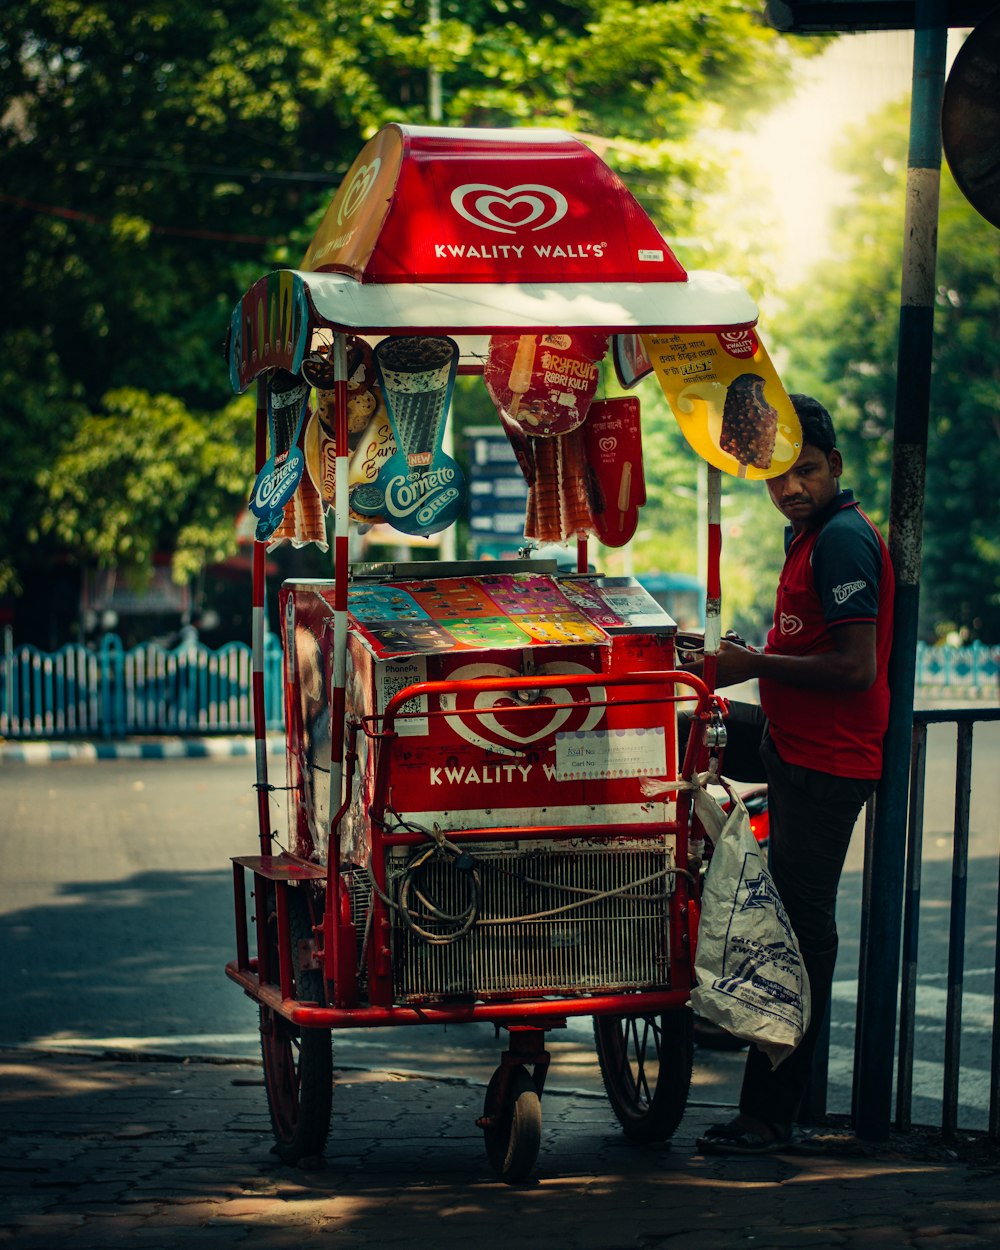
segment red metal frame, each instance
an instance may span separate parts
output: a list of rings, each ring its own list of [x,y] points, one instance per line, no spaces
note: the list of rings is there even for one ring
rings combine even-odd
[[[690,994],[699,911],[698,894],[687,877],[687,831],[691,815],[690,791],[685,782],[705,760],[701,734],[691,733],[677,784],[677,812],[675,821],[625,826],[554,825],[454,830],[447,834],[452,842],[606,837],[617,840],[642,840],[668,833],[676,836],[677,881],[669,912],[671,990],[542,998],[527,992],[507,994],[484,1002],[404,1006],[394,1005],[389,949],[391,917],[377,893],[373,896],[368,961],[368,1003],[358,1002],[356,963],[357,937],[340,877],[336,835],[344,808],[333,814],[329,870],[289,854],[237,857],[234,861],[237,926],[237,960],[227,966],[226,974],[256,1000],[299,1027],[348,1028],[483,1021],[506,1026],[521,1023],[534,1029],[554,1027],[563,1016],[656,1014],[684,1006]],[[425,839],[418,833],[386,833],[383,828],[394,728],[402,706],[416,695],[594,685],[593,674],[561,674],[420,683],[396,693],[386,707],[380,730],[365,724],[365,732],[377,740],[376,791],[372,809],[372,873],[380,890],[385,891],[385,848],[422,843]],[[334,997],[332,1006],[307,1005],[292,998],[292,951],[287,922],[287,889],[326,879],[318,955]],[[693,694],[659,694],[642,701],[670,707],[693,696],[697,702],[695,717],[703,722],[726,710],[725,701],[714,695],[700,679],[688,673],[665,671],[601,676],[603,686],[689,687]],[[248,956],[245,872],[252,871],[257,897],[264,882],[273,882],[277,909],[278,978],[268,966],[262,907],[257,907],[258,960]],[[612,699],[592,701],[597,706],[611,704]]]

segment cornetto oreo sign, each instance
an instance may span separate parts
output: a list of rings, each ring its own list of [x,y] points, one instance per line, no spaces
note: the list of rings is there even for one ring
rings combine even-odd
[[[649,218],[613,172],[580,141],[560,133],[526,137],[520,132],[508,132],[440,131],[387,127],[365,148],[347,176],[310,247],[301,268],[345,270],[366,281],[394,282],[615,281],[682,281],[687,277]]]

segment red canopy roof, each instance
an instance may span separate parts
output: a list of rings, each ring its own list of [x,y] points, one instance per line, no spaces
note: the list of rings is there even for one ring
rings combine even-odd
[[[260,277],[233,310],[228,348],[232,384],[238,392],[263,370],[278,367],[296,373],[318,329],[341,329],[366,335],[447,333],[459,341],[462,370],[480,370],[491,333],[597,330],[612,334],[748,328],[757,320],[758,307],[740,284],[720,274],[696,269],[687,274],[630,191],[600,158],[572,135],[554,131],[423,128],[389,125],[369,141],[347,173],[309,247],[300,270],[282,270]]]
[[[644,210],[616,174],[581,141],[564,132],[533,130],[469,130],[389,125],[364,147],[339,188],[302,262],[301,270],[342,272],[366,283],[433,282],[684,282],[687,275]]]

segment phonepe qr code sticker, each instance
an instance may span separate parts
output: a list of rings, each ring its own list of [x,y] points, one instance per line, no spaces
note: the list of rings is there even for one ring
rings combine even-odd
[[[391,698],[407,687],[427,680],[426,658],[417,656],[400,661],[386,662],[380,665],[379,682],[380,707],[384,710]],[[428,735],[429,721],[425,714],[428,709],[427,696],[421,695],[411,699],[402,705],[400,712],[405,714],[422,713],[418,716],[396,716],[395,731],[400,737]]]

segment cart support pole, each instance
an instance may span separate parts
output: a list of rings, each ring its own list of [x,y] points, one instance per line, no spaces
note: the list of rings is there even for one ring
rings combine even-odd
[[[265,582],[266,550],[265,543],[255,540],[252,555],[252,665],[251,686],[256,765],[256,784],[261,855],[271,854],[270,811],[266,748],[266,713],[264,691]],[[267,437],[267,395],[269,374],[264,373],[258,379],[255,442],[255,472],[259,473],[266,459]]]
[[[707,545],[706,600],[703,677],[709,691],[715,692],[717,658],[721,643],[721,519],[722,473],[716,466],[707,465]]]
[[[330,701],[331,717],[330,812],[332,821],[340,810],[343,799],[343,780],[347,621],[347,597],[349,573],[348,442],[347,407],[348,402],[346,337],[343,332],[336,332],[333,345],[334,374],[336,406],[335,517],[334,552],[334,630]],[[331,839],[336,832],[331,828]]]

